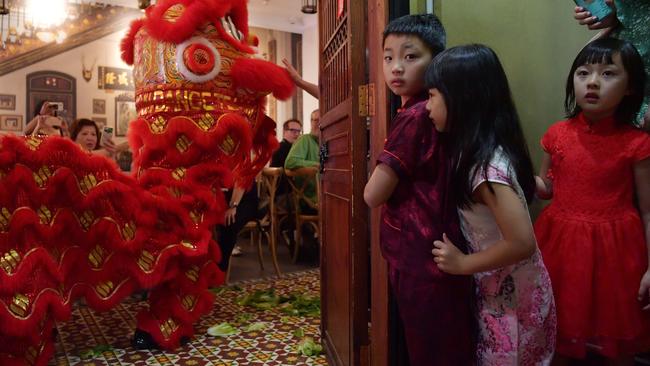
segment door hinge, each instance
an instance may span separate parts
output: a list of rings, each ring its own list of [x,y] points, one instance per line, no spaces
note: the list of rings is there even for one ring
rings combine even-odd
[[[359,85],[358,90],[359,94],[358,98],[359,106],[359,117],[373,116],[375,108],[375,87],[374,83]]]

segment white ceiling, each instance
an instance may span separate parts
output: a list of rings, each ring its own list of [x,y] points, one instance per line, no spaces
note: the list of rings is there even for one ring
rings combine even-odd
[[[302,33],[306,30],[311,29],[317,26],[317,15],[303,14],[300,10],[302,4],[302,0],[248,0],[249,6],[249,25],[263,28],[279,30],[297,33]],[[105,0],[101,2],[110,4],[137,8],[138,0]]]

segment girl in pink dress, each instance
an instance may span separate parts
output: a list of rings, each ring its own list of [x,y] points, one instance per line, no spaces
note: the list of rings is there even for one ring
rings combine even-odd
[[[557,345],[558,363],[567,362],[567,358],[583,358],[589,350],[611,359],[609,364],[632,365],[634,353],[650,350],[650,318],[648,302],[650,283],[647,246],[650,242],[650,135],[634,127],[634,117],[642,104],[645,76],[640,55],[629,42],[613,39],[600,39],[588,44],[576,57],[567,80],[566,108],[569,119],[553,124],[542,138],[542,145],[545,152],[538,179],[538,196],[554,199],[542,212],[535,225],[535,230],[543,256],[551,277],[558,311],[558,336]]]
[[[527,205],[533,197],[535,183],[533,169],[504,71],[496,55],[490,48],[480,45],[470,45],[451,48],[437,56],[427,70],[426,83],[429,90],[427,109],[436,129],[440,131],[450,151],[454,170],[451,175],[463,233],[467,239],[472,253],[464,254],[456,248],[446,235],[434,243],[434,260],[442,271],[454,274],[473,274],[476,283],[478,332],[477,359],[479,365],[549,365],[554,352],[556,319],[550,280],[537,246]]]

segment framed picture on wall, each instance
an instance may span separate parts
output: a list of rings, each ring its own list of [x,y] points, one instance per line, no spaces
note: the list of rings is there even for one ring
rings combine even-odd
[[[277,63],[277,42],[274,38],[268,42],[268,61],[269,61],[273,63]]]
[[[92,102],[92,113],[95,114],[106,114],[106,100],[104,99],[93,99]]]
[[[135,107],[135,102],[134,97],[128,94],[123,94],[115,97],[115,136],[122,137],[126,136],[128,126],[131,121],[136,119],[137,115]]]
[[[99,117],[93,116],[92,119],[97,125],[101,133],[102,130],[103,132],[103,128],[107,126],[107,118],[105,117]]]
[[[0,130],[4,131],[15,132],[21,132],[23,129],[23,119],[22,115],[0,115]]]
[[[7,110],[15,110],[16,104],[16,95],[0,94],[0,109]]]

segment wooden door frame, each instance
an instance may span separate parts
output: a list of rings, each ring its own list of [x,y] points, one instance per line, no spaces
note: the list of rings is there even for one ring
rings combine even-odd
[[[370,356],[368,351],[369,339],[368,329],[369,315],[369,293],[368,218],[368,210],[363,199],[363,192],[367,178],[367,133],[365,117],[360,116],[359,97],[359,86],[367,83],[366,55],[367,9],[367,0],[345,0],[348,51],[346,60],[346,78],[334,81],[334,89],[344,88],[346,98],[327,111],[323,102],[329,93],[322,89],[320,103],[321,119],[321,130],[344,118],[349,118],[349,135],[348,147],[350,163],[349,181],[350,185],[349,212],[340,214],[349,215],[349,230],[346,234],[349,245],[348,253],[349,279],[348,298],[350,302],[349,325],[349,348],[340,355],[336,350],[328,332],[325,328],[329,316],[327,306],[322,306],[322,331],[325,348],[330,365],[368,365]],[[326,260],[327,250],[324,246],[338,244],[328,242],[328,232],[335,230],[346,230],[341,228],[328,228],[326,222],[321,222],[323,234],[321,237],[324,253],[321,257],[321,282],[328,278],[326,270],[336,270],[327,266]],[[326,184],[321,183],[320,214],[322,220],[327,216]],[[328,43],[335,40],[319,35],[319,49],[323,50]],[[320,288],[323,301],[329,300],[328,287],[323,281]],[[330,170],[334,174],[341,173],[341,169],[333,169],[325,162],[322,182]],[[319,22],[324,16],[325,1],[319,1]],[[326,137],[321,133],[321,144],[332,138],[341,138],[342,135]],[[319,74],[324,75],[325,65],[320,57]],[[346,196],[338,199],[349,200]],[[347,79],[350,85],[344,85]],[[328,5],[336,4],[335,0]]]
[[[389,116],[389,100],[381,62],[383,58],[382,43],[382,33],[388,18],[388,0],[368,0],[368,34],[369,84],[373,85],[374,95],[374,109],[370,111],[370,148],[369,173],[374,170],[376,159],[383,150],[384,141],[387,135]],[[379,245],[380,207],[370,210],[371,303],[370,354],[371,366],[388,366],[390,354],[389,339],[389,302],[390,294],[386,261],[382,257]]]

